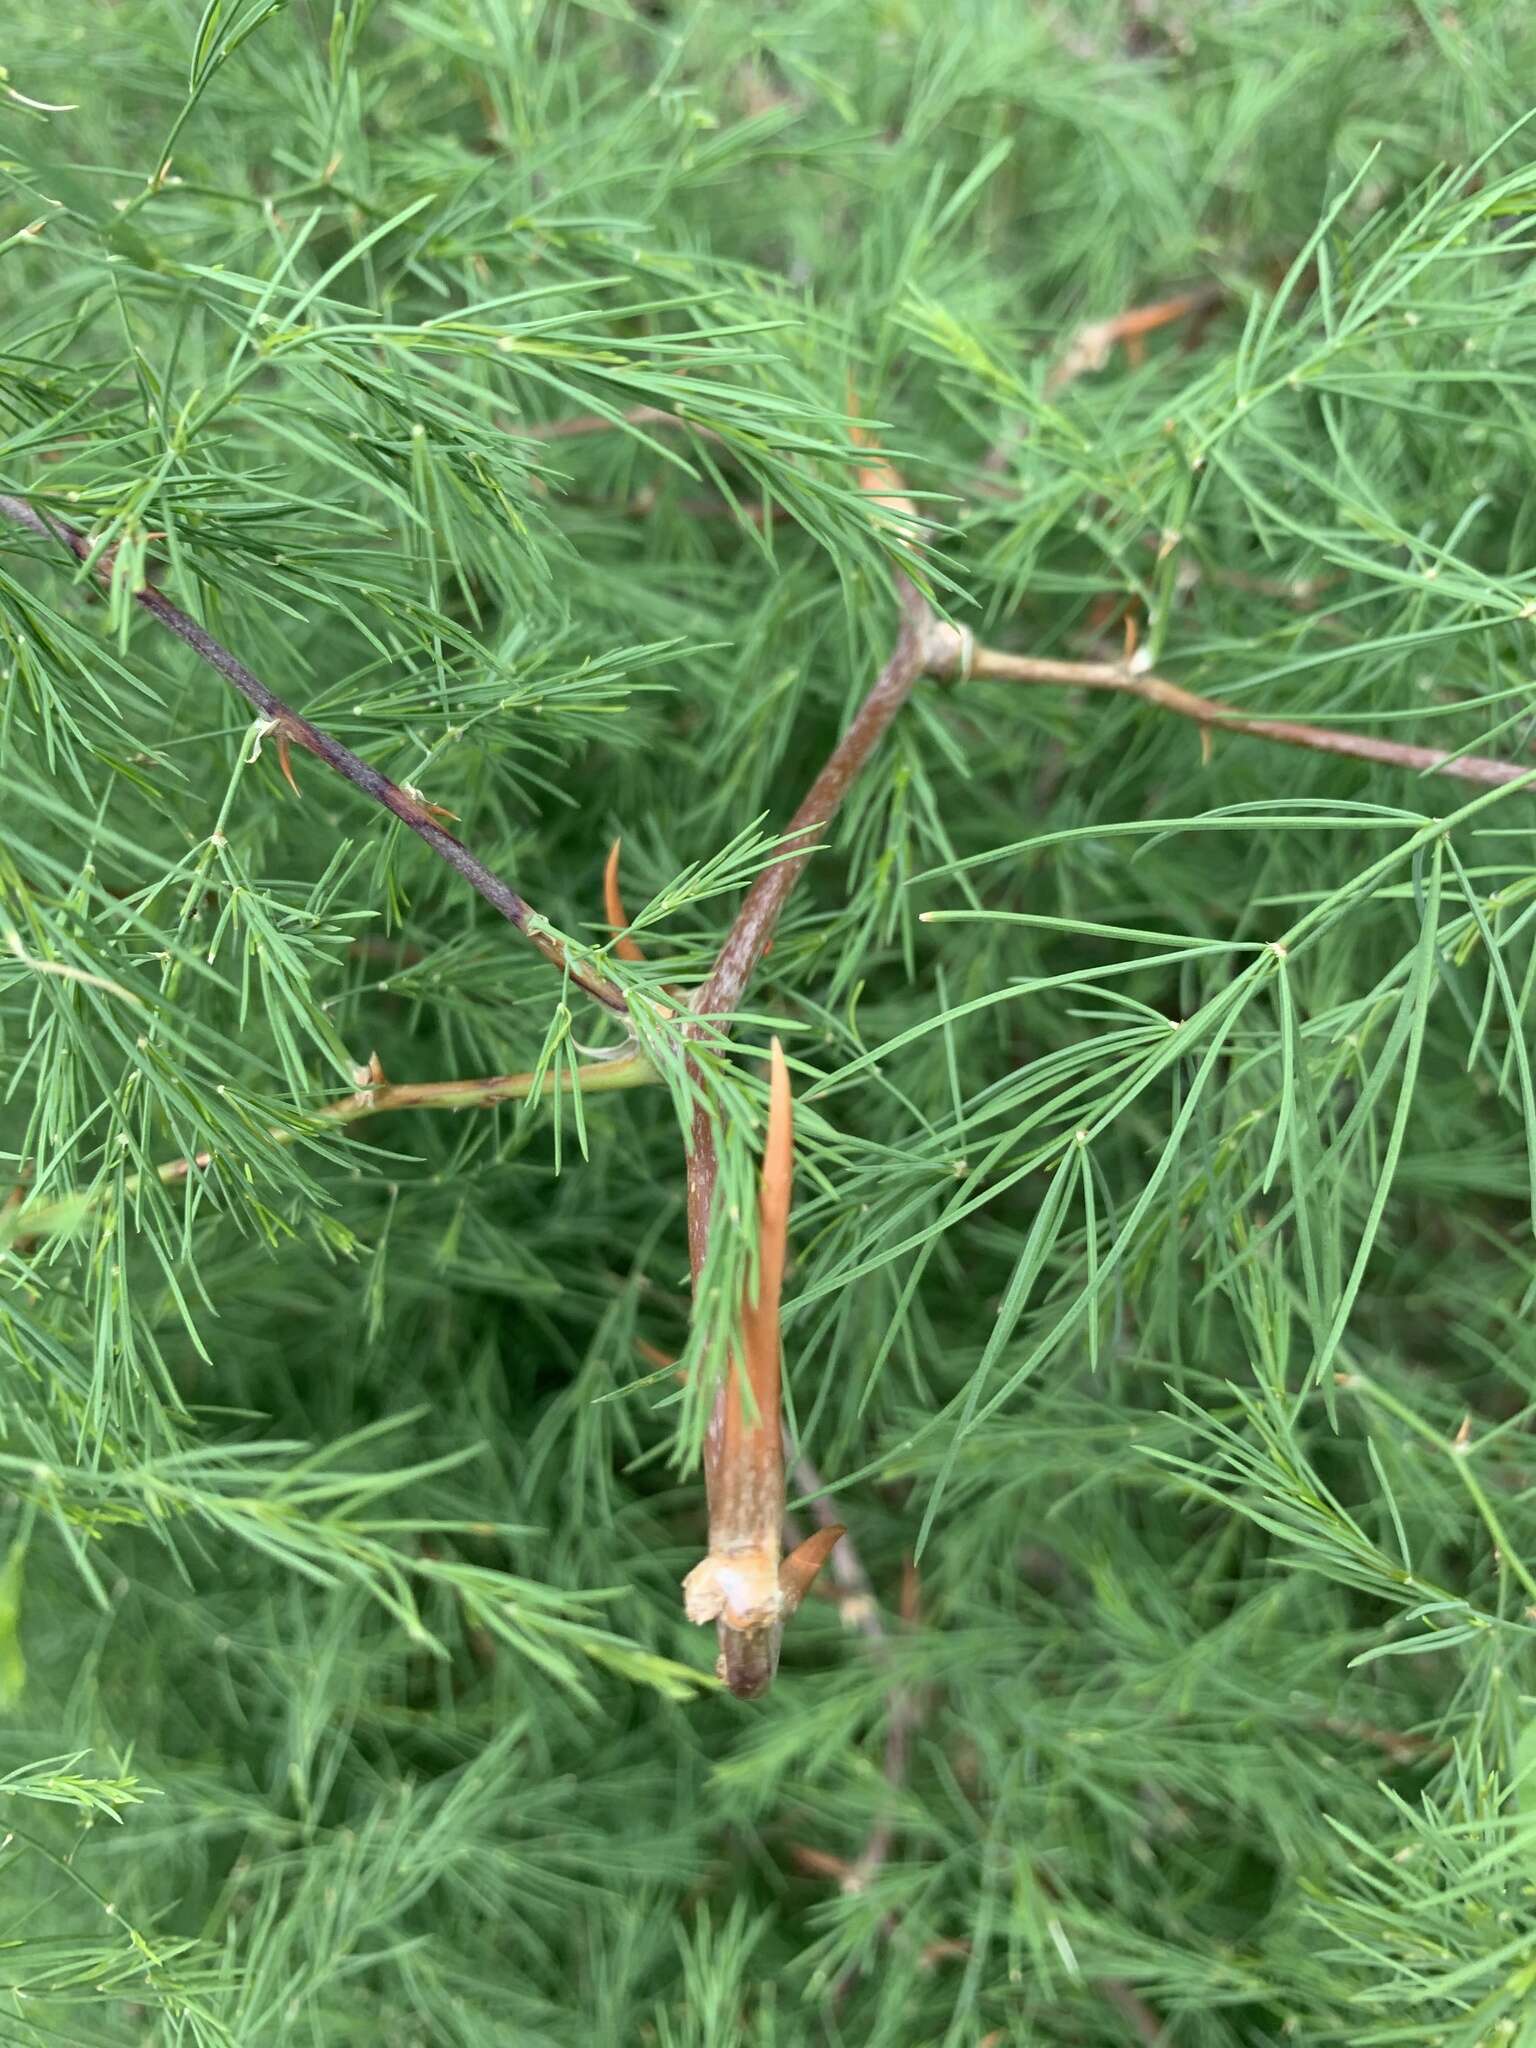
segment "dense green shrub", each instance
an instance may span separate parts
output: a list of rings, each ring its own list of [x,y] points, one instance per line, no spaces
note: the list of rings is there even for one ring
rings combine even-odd
[[[0,42],[0,1195],[0,1866],[0,2035],[15,2043],[946,2044],[1536,2043],[1535,1380],[1533,555],[1532,12],[1514,0],[1062,0],[784,0],[770,7],[481,0],[9,0]],[[744,1269],[770,1031],[796,1067],[798,1185],[784,1331],[791,1431],[850,1528],[840,1598],[806,1603],[765,1701],[729,1698],[677,1589],[705,1542],[699,1447]],[[939,645],[1095,666],[1043,687],[926,667],[812,858],[733,1024],[687,1065],[673,989],[697,988],[814,775],[898,642],[898,605]],[[550,962],[432,849],[228,687],[183,615],[515,888]],[[716,1226],[691,1335],[684,1148],[703,1089],[721,1162]],[[389,1084],[517,1076],[484,1099],[373,1115]],[[642,962],[621,956],[604,913],[603,857],[617,834]],[[1221,726],[1270,716],[1326,728],[1352,753]],[[883,500],[862,435],[878,441],[922,518]]]

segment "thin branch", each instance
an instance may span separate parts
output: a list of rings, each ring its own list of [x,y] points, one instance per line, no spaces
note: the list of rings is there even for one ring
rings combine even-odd
[[[897,1835],[892,1810],[896,1795],[907,1782],[912,1739],[925,1718],[922,1693],[910,1685],[897,1682],[890,1688],[883,1769],[888,1795],[886,1807],[875,1822],[854,1866],[849,1888],[867,1889],[889,1857]],[[914,1628],[919,1620],[918,1578],[915,1566],[909,1558],[904,1571],[902,1609],[903,1627]],[[889,1658],[889,1639],[881,1644],[881,1654]]]
[[[709,979],[694,999],[693,1008],[701,1020],[728,1016],[736,1007],[770,942],[784,907],[822,833],[928,665],[934,618],[928,603],[908,577],[897,572],[898,628],[894,650],[791,820],[785,845],[797,847],[764,870],[747,894],[719,952]],[[691,1264],[696,1285],[706,1256],[718,1165],[709,1113],[702,1102],[695,1112],[688,1166],[688,1214]],[[860,482],[876,501],[888,505],[914,528],[918,516],[891,468],[873,456],[860,471]]]
[[[701,1017],[717,1017],[734,1011],[767,947],[786,902],[821,835],[918,680],[928,671],[931,612],[916,588],[904,577],[899,579],[900,623],[896,647],[786,829],[785,844],[795,848],[764,869],[745,899],[695,1005]]]
[[[923,654],[917,671],[941,679],[994,679],[1108,691],[1130,695],[1199,724],[1287,745],[1423,772],[1439,773],[1480,786],[1498,786],[1522,779],[1529,771],[1494,759],[1382,739],[1296,721],[1250,716],[1161,679],[1112,662],[1042,660],[972,645],[965,631],[935,621],[909,580],[898,579],[904,628],[911,624]],[[912,644],[901,643],[790,826],[805,828],[808,851],[909,688],[894,680],[910,666]],[[697,1006],[702,1015],[731,1010],[741,996],[804,862],[800,854],[767,871],[745,903]],[[1047,382],[1053,393],[1103,364],[1115,342],[1139,340],[1155,328],[1219,304],[1223,290],[1212,284],[1078,329]],[[623,425],[667,425],[707,433],[679,415],[641,405],[615,418],[593,414],[550,423],[537,431],[540,438],[557,439],[601,432]],[[1281,585],[1233,571],[1215,571],[1218,580],[1306,609],[1337,579],[1332,574]],[[655,499],[643,494],[629,509],[649,511]],[[684,509],[702,514],[706,503],[690,500]],[[708,1158],[698,1145],[696,1128],[694,1158]]]
[[[1305,749],[1366,760],[1419,772],[1434,772],[1483,786],[1501,786],[1530,779],[1531,770],[1511,763],[1291,721],[1248,716],[1154,676],[1117,663],[1058,660],[1016,655],[973,645],[964,630],[939,623],[928,635],[926,672],[947,680],[1003,680],[1037,685],[1070,687],[1129,695],[1210,729],[1217,729]]]
[[[1074,331],[1063,353],[1046,377],[1045,390],[1053,397],[1083,375],[1104,368],[1115,345],[1124,342],[1129,349],[1138,348],[1148,334],[1188,315],[1204,313],[1221,303],[1226,294],[1222,285],[1212,282],[1161,301],[1129,309],[1107,319],[1083,323]]]
[[[645,1055],[637,1050],[613,1058],[573,1068],[566,1062],[540,1071],[436,1082],[394,1084],[385,1081],[376,1059],[358,1073],[358,1090],[310,1111],[314,1124],[345,1126],[380,1114],[421,1109],[466,1110],[578,1090],[585,1094],[630,1089],[654,1084],[660,1077]],[[79,1195],[26,1204],[18,1190],[0,1206],[0,1245],[44,1238],[78,1221],[83,1211]],[[174,1186],[214,1164],[215,1154],[207,1151],[163,1162],[153,1174],[163,1185]],[[287,1146],[314,1134],[313,1124],[297,1123],[268,1126],[267,1136],[274,1143]],[[124,1196],[136,1195],[145,1177],[134,1173],[120,1185]],[[106,1198],[108,1190],[82,1204],[87,1211]]]
[[[687,1031],[696,1040],[708,1021],[733,1010],[770,942],[782,909],[818,838],[924,670],[932,613],[915,585],[898,573],[899,623],[895,650],[791,821],[786,842],[795,849],[760,875],[738,911],[707,983],[693,1001],[696,1018]],[[708,1106],[702,1099],[695,1111],[687,1168],[687,1204],[690,1259],[696,1287],[706,1259],[718,1176],[718,1158]],[[706,1427],[704,1457],[713,1549],[717,1498],[739,1485],[730,1475],[732,1459],[740,1456],[733,1421],[742,1398],[729,1360]],[[771,1665],[763,1677],[757,1630],[736,1628],[723,1601],[711,1611],[719,1615],[720,1671],[735,1691],[750,1696],[764,1689],[773,1676]],[[912,530],[921,530],[915,511],[894,471],[873,452],[858,472],[860,483],[875,504],[883,505]],[[786,1573],[803,1557],[806,1585],[837,1540],[825,1526],[786,1562]],[[784,1508],[781,1463],[773,1515],[775,1542]]]
[[[577,967],[549,925],[518,891],[492,873],[478,857],[440,825],[423,799],[389,779],[319,727],[293,710],[205,629],[151,585],[133,591],[134,602],[187,645],[267,720],[285,760],[288,744],[299,745],[392,814],[418,836],[547,959],[608,1010],[626,1016],[628,1007],[622,991],[603,977]],[[101,554],[86,535],[67,522],[16,497],[0,494],[0,516],[42,537],[62,544],[81,562],[102,571]]]
[[[715,1622],[720,1649],[718,1674],[738,1697],[755,1698],[767,1690],[776,1672],[783,1631],[844,1531],[839,1524],[825,1525],[784,1558],[781,1543],[784,1512],[784,1446],[781,1412],[780,1299],[785,1262],[793,1164],[793,1116],[789,1073],[778,1039],[773,1040],[770,1109],[760,1191],[757,1295],[740,1304],[740,1372],[729,1359],[718,1405],[720,1423],[705,1453],[709,1516],[709,1555],[684,1579],[685,1611],[694,1623]]]
[[[1082,376],[1104,368],[1116,343],[1122,341],[1137,360],[1147,334],[1190,314],[1199,315],[1219,304],[1226,294],[1223,287],[1213,281],[1171,298],[1127,310],[1107,319],[1082,323],[1072,333],[1059,358],[1045,375],[1045,395],[1055,398]],[[1029,437],[1028,425],[1012,429],[988,451],[981,466],[984,479],[1007,468],[1018,446]],[[979,486],[989,496],[994,488],[984,481]]]
[[[563,1061],[558,1068],[473,1079],[393,1084],[371,1075],[354,1094],[320,1107],[314,1114],[327,1123],[347,1124],[380,1114],[406,1110],[437,1109],[462,1110],[495,1106],[507,1102],[567,1092],[597,1093],[624,1090],[650,1085],[660,1078],[647,1057],[636,1049],[614,1057],[573,1068]]]
[[[1157,2048],[1166,2040],[1166,2031],[1163,2023],[1155,2011],[1123,1981],[1116,1979],[1097,1978],[1092,1980],[1093,1988],[1117,2010],[1146,2048]]]
[[[877,1657],[889,1658],[889,1639],[870,1580],[852,1538],[848,1535],[832,1554],[830,1568],[844,1625],[863,1632]],[[811,1846],[793,1845],[792,1854],[810,1874],[833,1877],[847,1893],[866,1891],[889,1856],[896,1835],[889,1812],[882,1812],[872,1827],[859,1856],[852,1863]],[[910,1738],[922,1721],[920,1699],[912,1688],[898,1683],[891,1688],[883,1768],[887,1788],[893,1796],[906,1782],[910,1757]],[[794,1461],[795,1485],[812,1497],[811,1507],[824,1526],[839,1527],[836,1501],[826,1490],[815,1466],[802,1452]],[[903,1591],[903,1620],[910,1625],[916,1621],[916,1574],[909,1568]],[[833,1990],[834,2001],[842,2000],[857,1973],[852,1965],[839,1978]],[[901,1931],[896,1915],[888,1913],[882,1926],[887,1937],[895,1939]]]
[[[318,1123],[345,1124],[396,1110],[480,1108],[565,1091],[604,1092],[650,1085],[661,1078],[647,1056],[632,1044],[574,1070],[567,1062],[548,1065],[540,1071],[442,1082],[390,1084],[375,1052],[367,1067],[355,1070],[356,1091],[310,1112]],[[66,1198],[28,1208],[22,1228],[0,1233],[0,1243],[29,1244],[77,1219],[83,1210],[79,1198]],[[605,907],[612,927],[622,933],[628,923],[621,898],[618,873],[621,841],[613,842],[604,872]],[[213,1164],[215,1154],[205,1152],[164,1162],[154,1173],[163,1184],[175,1185]],[[284,1146],[309,1133],[303,1125],[269,1126],[267,1137]],[[396,942],[364,938],[348,949],[352,954],[384,946],[392,958],[400,952]],[[620,938],[614,950],[625,960],[643,960],[643,952],[633,940]],[[135,1173],[123,1183],[124,1193],[135,1194],[145,1178]],[[85,1199],[84,1209],[95,1207],[103,1196]],[[18,1189],[9,1202],[13,1209],[22,1197]],[[7,1204],[0,1204],[0,1221],[5,1220]]]
[[[1369,1745],[1381,1751],[1393,1765],[1402,1768],[1425,1763],[1449,1753],[1451,1744],[1341,1716],[1328,1715],[1317,1718],[1313,1724],[1320,1732]]]
[[[1331,590],[1336,589],[1345,579],[1342,571],[1332,570],[1312,576],[1287,579],[1258,576],[1237,569],[1206,565],[1197,572],[1206,579],[1238,591],[1271,599],[1298,611],[1310,611],[1320,604]],[[1156,535],[1148,537],[1155,545]]]
[[[1113,2007],[1147,2048],[1159,2048],[1167,2039],[1166,2027],[1154,2009],[1122,1979],[1096,1977],[1086,1980],[1087,1987]],[[792,1844],[790,1852],[797,1866],[808,1875],[836,1882],[845,1893],[864,1889],[857,1864],[810,1845]],[[943,1961],[968,1959],[974,1950],[971,1942],[963,1938],[945,1938],[925,1944],[918,1958],[924,1969],[934,1969]],[[879,1925],[885,1939],[895,1942],[903,1937],[902,1923],[895,1912],[886,1912]],[[834,2001],[844,1995],[858,1967],[852,1964],[833,1988]],[[1000,2030],[985,2035],[977,2048],[999,2043],[1005,2038]],[[1050,1885],[1041,1869],[1036,1867],[1035,1878],[1048,1893]]]

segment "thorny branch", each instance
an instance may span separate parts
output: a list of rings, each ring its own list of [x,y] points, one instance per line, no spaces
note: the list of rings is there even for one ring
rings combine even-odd
[[[1292,721],[1246,715],[1125,663],[1059,660],[1011,654],[973,643],[964,629],[938,623],[928,637],[927,672],[937,678],[957,680],[1000,680],[1112,692],[1133,696],[1154,707],[1194,721],[1207,730],[1218,729],[1290,746],[1365,760],[1422,773],[1434,772],[1482,786],[1499,786],[1529,779],[1531,771],[1519,764]]]
[[[307,1120],[269,1126],[266,1135],[274,1144],[287,1146],[314,1135],[316,1127],[344,1127],[374,1116],[398,1111],[482,1109],[538,1096],[623,1090],[650,1085],[660,1077],[644,1054],[636,1050],[586,1065],[550,1064],[540,1071],[422,1083],[390,1083],[385,1079],[375,1054],[368,1067],[356,1070],[357,1089],[307,1112]],[[28,1201],[20,1188],[0,1208],[0,1248],[44,1238],[78,1220],[81,1202],[68,1197]],[[179,1185],[214,1164],[214,1154],[207,1151],[162,1162],[153,1175],[165,1186]],[[121,1193],[131,1200],[145,1178],[136,1172],[121,1183]]]
[[[933,618],[914,586],[901,578],[901,626],[895,651],[789,827],[806,847],[766,871],[745,901],[696,1008],[701,1019],[738,1001],[820,832],[920,675],[948,682],[1009,681],[1128,695],[1202,727],[1248,737],[1492,787],[1526,780],[1531,772],[1518,764],[1286,720],[1244,714],[1123,662],[1059,660],[1015,654],[974,643],[967,631]],[[565,951],[521,899],[424,813],[428,808],[291,711],[222,647],[153,589],[145,588],[136,599],[219,669],[271,722],[359,786],[382,802],[436,849],[555,964],[567,966]],[[487,1107],[565,1088],[615,1089],[645,1086],[660,1078],[649,1061],[637,1054],[541,1076],[517,1074],[429,1083],[372,1085],[314,1112],[328,1123],[347,1123],[396,1110]],[[700,1118],[690,1159],[690,1241],[696,1275],[702,1263],[717,1162],[706,1118]],[[17,499],[0,496],[0,516],[65,543],[83,561],[91,554],[84,536]],[[78,1204],[63,1200],[28,1205],[25,1238],[44,1237],[78,1215]],[[157,1176],[169,1185],[212,1163],[210,1154],[164,1162]],[[625,921],[616,900],[616,852],[611,852],[604,882],[609,925],[620,930]],[[617,988],[571,969],[573,979],[610,1008],[625,1004]],[[269,1135],[280,1144],[304,1134],[301,1126],[274,1126]],[[625,936],[613,948],[620,960],[638,958],[639,947]],[[585,432],[611,423],[595,415],[573,424]]]
[[[719,1674],[739,1697],[754,1697],[767,1690],[776,1671],[782,1632],[844,1531],[841,1525],[828,1522],[783,1558],[784,1489],[779,1304],[785,1263],[793,1152],[790,1076],[777,1038],[772,1043],[770,1113],[761,1182],[757,1297],[743,1299],[739,1321],[739,1356],[728,1359],[706,1450],[710,1552],[683,1582],[688,1619],[716,1625],[720,1647]]]
[[[726,937],[710,977],[694,1001],[689,1036],[697,1038],[706,1020],[729,1017],[767,948],[782,910],[819,836],[924,671],[932,612],[913,582],[898,573],[899,624],[895,649],[793,818],[786,839],[792,851],[763,872],[748,893]],[[719,1170],[714,1128],[706,1101],[695,1109],[686,1176],[690,1256],[695,1286],[705,1265]],[[728,1364],[706,1428],[704,1455],[711,1519],[711,1553],[716,1551],[716,1499],[728,1497],[745,1482],[736,1474],[745,1461],[734,1423],[741,1391]],[[714,1606],[721,1647],[720,1672],[733,1691],[748,1698],[767,1688],[774,1666],[765,1669],[757,1632],[737,1626],[730,1605]],[[889,465],[871,454],[860,472],[861,485],[876,501],[916,529],[918,516]],[[779,1456],[778,1363],[775,1349],[771,1438],[774,1458]],[[784,1513],[782,1464],[777,1466],[774,1529]],[[696,1619],[705,1617],[690,1593],[688,1610]],[[834,1535],[821,1552],[816,1568],[836,1540]],[[773,1637],[773,1661],[776,1665],[778,1637]]]
[[[1124,662],[1050,660],[976,646],[968,632],[940,621],[910,578],[898,571],[896,644],[873,686],[789,824],[785,855],[760,875],[743,902],[705,984],[694,996],[684,1036],[696,1042],[735,1011],[811,853],[918,680],[1001,680],[1121,693],[1198,724],[1207,747],[1212,729],[1497,787],[1523,779],[1526,771],[1510,763],[1235,711]],[[731,1368],[718,1391],[706,1434],[705,1461],[711,1509],[711,1556],[690,1579],[689,1613],[718,1622],[722,1675],[744,1696],[761,1692],[772,1679],[783,1622],[838,1540],[831,1519],[783,1566],[790,1578],[781,1589],[778,1558],[783,1505],[777,1350],[777,1280],[764,1271],[760,1301],[743,1305],[742,1333],[752,1414],[744,1409],[741,1376]],[[302,746],[408,826],[548,959],[608,1010],[628,1015],[624,993],[604,976],[581,968],[531,905],[448,832],[419,794],[396,784],[285,703],[191,617],[150,584],[132,592],[135,602],[207,662],[266,719],[290,782],[288,747]],[[644,1085],[658,1076],[633,1049],[627,1057],[555,1074],[392,1086],[375,1069],[360,1072],[358,1092],[317,1112],[324,1122],[345,1123],[394,1109],[485,1106],[562,1085],[607,1089]],[[1117,341],[1135,349],[1148,331],[1217,303],[1219,290],[1202,289],[1080,328],[1046,381],[1052,393],[1103,363]],[[695,1110],[688,1161],[688,1229],[695,1284],[706,1259],[718,1171],[714,1129],[706,1101]],[[641,405],[623,413],[586,415],[521,429],[533,438],[554,442],[622,426],[679,428],[715,442],[722,436],[672,411]],[[14,496],[0,495],[0,517],[61,545],[99,575],[110,575],[111,554],[67,522]],[[859,472],[862,488],[920,541],[927,536],[900,478],[872,452]],[[623,927],[615,846],[604,878],[609,924]],[[159,1179],[171,1184],[212,1161],[203,1155],[162,1165]],[[778,1230],[777,1273],[782,1273],[783,1212],[770,1222],[765,1179],[764,1246]],[[46,1203],[26,1217],[27,1239],[51,1228]],[[623,937],[614,948],[620,960],[639,957],[633,941]],[[721,1580],[721,1557],[735,1557],[733,1583]],[[787,1106],[773,1141],[787,1147]],[[301,1132],[279,1126],[272,1137],[286,1143]],[[885,1844],[871,1843],[876,1865]]]

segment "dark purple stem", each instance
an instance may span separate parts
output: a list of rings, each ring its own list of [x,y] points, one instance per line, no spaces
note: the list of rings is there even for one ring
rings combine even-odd
[[[187,645],[270,722],[279,738],[303,748],[386,809],[426,843],[550,962],[569,975],[587,994],[614,1012],[627,1014],[627,1002],[617,986],[572,964],[559,940],[521,894],[494,874],[480,859],[436,821],[425,804],[290,707],[196,621],[151,585],[133,592],[135,602]],[[94,550],[89,538],[63,519],[44,513],[25,500],[0,493],[0,515],[41,536],[62,543],[82,564],[90,561]]]

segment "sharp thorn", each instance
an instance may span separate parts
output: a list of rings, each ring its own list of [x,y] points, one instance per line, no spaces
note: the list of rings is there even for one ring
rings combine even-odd
[[[779,1575],[779,1585],[784,1604],[783,1613],[786,1619],[796,1611],[811,1588],[835,1546],[845,1532],[844,1525],[834,1524],[817,1530],[781,1561]]]
[[[606,922],[615,933],[625,933],[628,921],[619,886],[619,866],[622,844],[622,838],[615,838],[610,848],[604,871],[604,898]],[[635,940],[626,935],[617,938],[615,949],[618,958],[628,961],[639,961],[644,959],[643,951]]]

